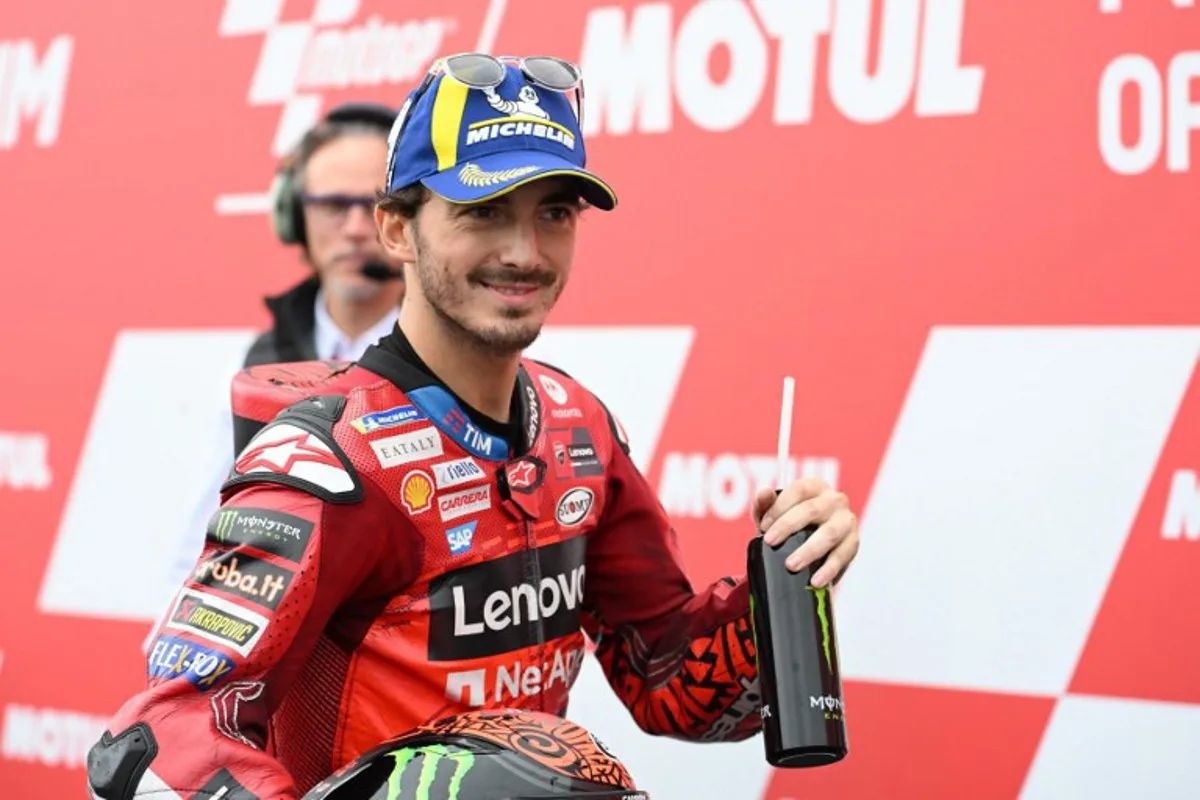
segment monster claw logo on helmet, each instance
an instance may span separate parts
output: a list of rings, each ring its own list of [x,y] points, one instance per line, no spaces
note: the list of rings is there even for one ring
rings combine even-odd
[[[376,747],[313,788],[304,800],[504,800],[510,798],[543,799],[568,798],[606,800],[648,800],[646,793],[639,791],[623,765],[587,730],[570,721],[546,713],[512,709],[492,709],[464,713],[426,724]]]
[[[429,745],[418,748],[404,748],[389,755],[395,760],[395,767],[389,779],[387,800],[401,800],[405,774],[411,766],[419,765],[419,776],[414,800],[432,800],[434,796],[448,800],[460,800],[460,792],[463,780],[474,764],[475,756],[469,751],[452,752],[444,745]],[[448,759],[454,764],[444,789],[435,795],[432,791],[444,759]],[[415,761],[417,755],[424,756]]]

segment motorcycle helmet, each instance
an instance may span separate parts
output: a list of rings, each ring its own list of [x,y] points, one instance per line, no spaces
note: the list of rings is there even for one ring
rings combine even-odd
[[[367,752],[311,789],[302,800],[571,800],[650,800],[636,786],[621,762],[584,728],[570,721],[545,713],[511,709],[479,710],[444,718],[392,739]]]

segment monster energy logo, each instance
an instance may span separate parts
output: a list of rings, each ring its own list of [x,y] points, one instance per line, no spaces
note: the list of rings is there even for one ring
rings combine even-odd
[[[418,748],[405,748],[388,754],[395,760],[395,766],[389,779],[387,800],[400,800],[405,775],[417,755],[422,755],[417,787],[413,796],[414,800],[431,800],[433,787],[440,767],[445,762],[453,763],[453,770],[448,785],[444,791],[438,793],[437,797],[449,800],[459,800],[459,794],[464,778],[474,765],[474,754],[464,751],[451,752],[445,745],[430,745]]]
[[[237,519],[239,513],[235,510],[219,511],[214,532],[214,538],[222,542],[226,541],[232,532],[234,524]]]
[[[817,613],[821,624],[824,654],[828,669],[832,672],[833,670],[831,651],[831,635],[826,605],[827,599],[827,587],[816,588],[809,586],[808,589],[814,593],[817,603]]]
[[[315,526],[312,522],[299,517],[270,509],[254,508],[220,509],[211,520],[207,539],[223,545],[248,545],[299,563]]]

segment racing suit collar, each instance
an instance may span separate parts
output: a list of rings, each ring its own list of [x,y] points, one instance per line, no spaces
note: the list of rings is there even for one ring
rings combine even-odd
[[[431,386],[437,386],[449,394],[471,421],[481,429],[508,442],[512,455],[528,452],[540,429],[542,416],[541,400],[523,364],[519,368],[510,408],[510,422],[506,423],[494,419],[473,408],[452,392],[432,371],[419,356],[399,326],[395,326],[390,334],[375,345],[369,346],[357,364],[388,380],[405,393]]]

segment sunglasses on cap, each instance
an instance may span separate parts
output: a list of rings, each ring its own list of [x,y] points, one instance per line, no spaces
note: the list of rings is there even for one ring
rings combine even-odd
[[[582,129],[583,99],[583,84],[581,72],[577,65],[554,56],[498,57],[483,53],[460,53],[438,59],[430,68],[418,89],[406,101],[389,136],[389,151],[394,151],[400,140],[412,109],[437,76],[443,73],[470,88],[484,90],[497,87],[503,83],[507,74],[505,64],[516,64],[528,82],[539,87],[562,93],[575,92],[574,110],[578,123]],[[390,186],[394,169],[390,155],[386,186]]]

